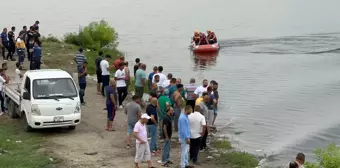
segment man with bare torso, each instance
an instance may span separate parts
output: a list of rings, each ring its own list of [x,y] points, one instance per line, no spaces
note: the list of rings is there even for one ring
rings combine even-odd
[[[173,97],[174,103],[174,121],[175,131],[178,131],[178,120],[181,113],[181,109],[183,101],[181,94],[181,92],[183,89],[183,84],[178,84],[176,85],[177,89],[174,93]]]

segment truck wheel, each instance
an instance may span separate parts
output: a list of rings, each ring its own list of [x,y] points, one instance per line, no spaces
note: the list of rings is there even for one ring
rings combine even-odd
[[[69,126],[69,128],[68,126],[69,130],[75,130],[76,126]]]
[[[29,126],[26,118],[26,114],[23,114],[22,116],[22,120],[25,133],[26,132],[32,132],[33,130],[33,128]]]
[[[18,118],[18,116],[16,112],[16,108],[14,102],[11,100],[9,100],[8,103],[8,114],[10,118],[15,119],[13,118]]]

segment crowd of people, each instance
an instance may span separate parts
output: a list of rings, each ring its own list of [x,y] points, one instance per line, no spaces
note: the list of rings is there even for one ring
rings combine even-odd
[[[23,28],[16,37],[16,27],[12,26],[9,32],[7,28],[3,28],[1,35],[0,46],[2,51],[2,55],[4,60],[18,61],[20,64],[20,69],[23,69],[24,59],[25,61],[26,55],[29,62],[30,60],[30,65],[29,69],[31,70],[40,69],[42,52],[41,51],[41,43],[39,29],[39,21],[36,21],[33,25],[29,27],[28,31],[27,26],[23,26]],[[15,53],[16,53],[18,57],[16,60],[14,57]],[[7,55],[5,54],[7,50]]]
[[[131,80],[128,62],[120,54],[118,58],[111,63],[111,55],[103,55],[103,52],[99,52],[95,61],[97,78],[97,90],[98,94],[106,97],[107,122],[106,131],[115,131],[113,124],[117,108],[123,109],[127,117],[127,125],[126,148],[132,148],[131,141],[133,136],[136,140],[136,151],[135,160],[136,168],[139,168],[140,163],[146,161],[149,167],[152,167],[151,157],[161,157],[161,163],[163,167],[170,167],[173,163],[170,158],[171,148],[171,140],[174,131],[178,133],[178,141],[181,145],[181,167],[186,168],[195,167],[189,164],[189,160],[194,165],[200,165],[199,158],[199,152],[208,150],[207,140],[210,136],[214,127],[217,114],[219,96],[218,91],[218,83],[214,80],[209,81],[205,78],[199,86],[194,78],[188,80],[188,84],[183,85],[181,78],[175,78],[172,73],[164,74],[162,65],[153,67],[153,71],[147,74],[146,69],[146,64],[140,62],[139,58],[135,59],[136,63],[133,68],[134,82],[134,94],[131,102],[124,103]],[[84,105],[83,98],[85,91],[86,85],[87,61],[81,48],[75,58],[78,66],[79,82],[81,100]],[[296,161],[289,163],[288,167],[293,168],[296,164],[299,168],[303,167],[304,159],[304,155],[299,153]],[[147,86],[149,93],[148,104],[143,103],[143,96]],[[110,70],[115,70],[114,77],[110,77]],[[158,139],[162,140],[163,144],[158,144]],[[150,141],[147,140],[150,136]]]
[[[29,69],[32,70],[40,69],[42,52],[41,45],[40,35],[39,30],[39,21],[37,21],[29,28],[31,29],[27,30],[27,26],[23,26],[23,28],[16,37],[16,27],[12,26],[9,32],[7,28],[4,28],[0,35],[0,45],[1,51],[3,58],[3,62],[1,66],[0,73],[0,97],[1,107],[0,116],[6,114],[7,110],[5,106],[5,96],[3,90],[3,86],[9,83],[10,79],[7,74],[8,66],[7,61],[16,61],[15,78],[14,82],[18,84],[18,90],[19,88],[19,84],[22,77],[21,70],[23,70],[24,61],[27,54],[27,58],[30,63]],[[18,58],[16,59],[14,58],[15,54]]]
[[[107,122],[106,131],[115,131],[113,123],[117,109],[123,109],[127,115],[127,127],[126,148],[131,148],[131,138],[136,137],[136,158],[135,156],[136,167],[139,167],[139,162],[146,161],[149,163],[149,167],[152,167],[151,157],[154,156],[162,155],[162,166],[167,167],[173,162],[170,160],[171,138],[174,131],[178,132],[178,137],[182,147],[182,156],[181,163],[182,167],[191,167],[188,161],[192,160],[193,164],[199,164],[198,157],[199,150],[207,150],[207,140],[209,133],[213,126],[217,115],[218,93],[218,83],[213,80],[209,83],[207,79],[203,80],[201,87],[196,83],[194,78],[189,80],[191,82],[183,86],[181,78],[175,78],[171,73],[164,75],[162,66],[154,67],[152,72],[147,75],[146,68],[146,64],[140,62],[139,58],[135,59],[136,63],[133,68],[134,82],[130,84],[131,78],[128,63],[123,56],[118,55],[118,58],[111,63],[111,55],[103,55],[103,52],[99,52],[95,61],[97,78],[97,93],[102,96],[106,97]],[[87,62],[82,47],[74,59],[77,64],[81,102],[85,106],[84,95],[86,86]],[[124,103],[126,97],[128,93],[128,87],[133,84],[135,89],[131,102]],[[143,100],[144,91],[147,86],[149,90],[149,97],[147,105]],[[163,146],[157,143],[159,138],[163,140]],[[111,69],[115,71],[112,79],[110,73]],[[150,138],[150,144],[148,141],[148,135]]]

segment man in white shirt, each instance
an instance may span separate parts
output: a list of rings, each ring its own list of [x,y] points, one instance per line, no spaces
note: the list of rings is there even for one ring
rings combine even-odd
[[[160,79],[158,83],[160,84],[164,84],[162,83],[168,78],[161,72],[163,71],[163,67],[161,66],[158,67],[158,71],[154,76],[153,74],[152,83],[156,82],[155,81],[155,77],[154,79],[155,75],[159,75]]]
[[[190,143],[190,161],[192,158],[193,163],[195,164],[199,164],[198,161],[198,155],[202,138],[205,132],[206,126],[206,121],[204,116],[200,113],[201,109],[200,106],[196,105],[194,109],[194,112],[192,113],[188,116],[190,124],[190,130],[191,134]]]
[[[169,86],[170,85],[170,81],[173,77],[174,76],[170,73],[168,73],[167,78],[162,84],[163,88],[165,88]]]
[[[6,80],[2,77],[3,75],[3,69],[0,69],[0,93],[1,109],[0,116],[6,113],[6,111],[4,103],[5,101],[3,93],[3,87],[6,82]]]
[[[197,96],[197,97],[201,97],[204,91],[205,93],[207,90],[208,85],[208,81],[209,80],[205,79],[203,80],[203,84],[197,88],[194,92]]]
[[[125,99],[127,95],[128,91],[126,83],[126,79],[125,72],[124,70],[125,66],[123,62],[122,61],[119,65],[119,69],[115,72],[115,77],[116,83],[118,94],[119,108],[123,108],[123,102]]]
[[[104,59],[100,62],[100,66],[102,73],[102,90],[101,92],[104,97],[105,97],[105,94],[106,88],[109,84],[110,78],[110,74],[109,69],[110,71],[109,60],[111,59],[111,55],[107,55],[106,54],[105,59]]]

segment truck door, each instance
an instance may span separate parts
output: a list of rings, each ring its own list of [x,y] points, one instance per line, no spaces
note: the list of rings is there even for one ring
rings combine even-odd
[[[31,101],[29,100],[22,99],[23,95],[24,92],[28,92],[31,98],[32,98],[31,89],[31,83],[30,78],[26,76],[23,80],[21,85],[20,90],[21,91],[20,94],[21,94],[20,99],[20,108],[21,106],[20,111],[22,112],[23,110],[26,114],[26,118],[27,116],[28,122],[31,118],[30,119],[31,114],[30,116],[31,110]]]

